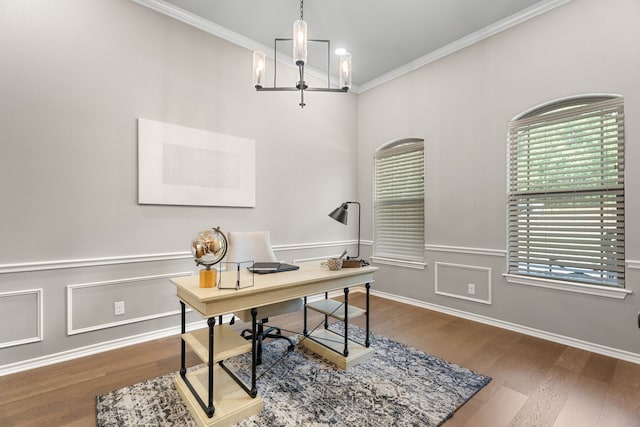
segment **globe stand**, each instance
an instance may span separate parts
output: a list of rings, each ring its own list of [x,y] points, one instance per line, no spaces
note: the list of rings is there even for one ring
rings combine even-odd
[[[214,269],[209,268],[212,266],[207,265],[205,269],[200,270],[199,277],[199,284],[200,288],[212,288],[216,286],[217,278],[217,271],[214,267]]]
[[[198,233],[192,240],[191,249],[196,265],[201,265],[205,266],[205,270],[200,270],[199,275],[199,288],[212,288],[217,287],[218,275],[217,269],[211,267],[219,262],[225,257],[227,250],[227,241],[225,235],[221,232],[220,227]]]

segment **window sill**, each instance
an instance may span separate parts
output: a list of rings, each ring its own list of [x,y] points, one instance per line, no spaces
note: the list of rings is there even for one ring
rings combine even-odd
[[[420,262],[403,260],[387,258],[377,257],[374,256],[370,258],[373,263],[390,265],[409,268],[415,269],[419,269],[424,270],[426,267],[426,263]]]
[[[625,299],[627,295],[631,295],[632,291],[627,289],[615,288],[604,286],[581,284],[557,280],[540,278],[529,277],[520,275],[510,274],[503,274],[508,283],[546,288],[570,292],[579,293],[615,299]]]

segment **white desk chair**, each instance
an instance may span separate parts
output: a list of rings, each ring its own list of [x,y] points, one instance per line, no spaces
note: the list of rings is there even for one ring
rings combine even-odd
[[[227,262],[242,262],[246,261],[265,262],[273,262],[277,261],[271,245],[269,231],[256,231],[254,232],[228,232],[228,251],[226,257]],[[271,304],[258,308],[257,333],[257,363],[262,364],[262,343],[265,338],[286,339],[289,343],[289,352],[295,348],[295,341],[284,335],[278,327],[270,327],[266,325],[270,317],[303,310],[303,301],[300,297],[289,301]],[[244,310],[234,314],[245,322],[252,322],[251,310]],[[249,328],[241,332],[244,338],[251,339],[253,333]]]

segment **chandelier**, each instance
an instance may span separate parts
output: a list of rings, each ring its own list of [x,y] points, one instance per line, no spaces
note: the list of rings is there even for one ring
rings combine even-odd
[[[303,0],[300,0],[300,19],[293,22],[293,38],[275,38],[274,43],[274,80],[273,87],[264,87],[266,64],[265,54],[261,51],[254,51],[253,56],[253,85],[257,91],[299,91],[300,95],[299,107],[304,108],[305,104],[304,95],[305,91],[336,92],[347,92],[351,86],[351,54],[343,49],[336,50],[339,57],[339,88],[331,88],[330,77],[330,40],[307,39],[307,24],[303,19]],[[327,87],[309,87],[305,81],[304,70],[307,59],[307,42],[324,43],[327,47]],[[298,80],[294,86],[284,87],[277,86],[277,52],[278,42],[293,41],[293,60],[298,69]]]

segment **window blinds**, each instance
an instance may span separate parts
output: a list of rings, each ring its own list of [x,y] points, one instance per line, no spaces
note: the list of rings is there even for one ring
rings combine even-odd
[[[513,273],[592,284],[624,287],[625,265],[624,246],[624,115],[622,98],[601,99],[556,105],[554,109],[535,113],[511,122],[508,129],[509,147],[509,189],[508,232],[509,272]]]
[[[412,142],[394,146],[377,152],[374,161],[374,241],[373,255],[377,257],[409,261],[424,262],[424,142]]]

